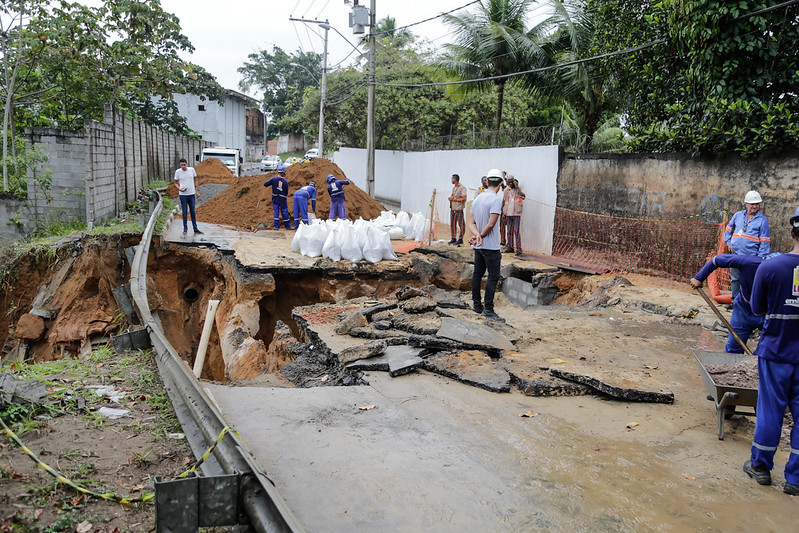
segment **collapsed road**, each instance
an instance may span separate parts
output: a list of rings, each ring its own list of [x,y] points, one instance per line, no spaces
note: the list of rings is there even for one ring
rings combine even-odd
[[[204,421],[191,431],[205,447],[226,424],[235,427],[242,437],[226,436],[216,463],[254,474],[251,479],[269,489],[287,516],[279,529],[346,530],[612,530],[700,528],[719,530],[777,529],[791,517],[790,502],[775,489],[752,490],[742,479],[739,465],[748,452],[752,429],[748,419],[733,420],[724,443],[716,440],[713,416],[688,349],[697,345],[718,350],[721,343],[700,324],[712,325],[700,310],[697,297],[682,291],[569,273],[531,262],[514,261],[502,270],[508,297],[498,296],[498,312],[509,319],[506,327],[479,321],[464,305],[470,269],[468,251],[439,245],[401,255],[399,261],[371,265],[306,258],[292,253],[282,232],[242,232],[205,223],[203,237],[182,240],[176,223],[154,238],[138,290],[176,356],[193,366],[209,300],[221,300],[200,382],[178,364],[184,382],[170,391],[176,404],[204,403],[209,412],[182,416]],[[135,238],[100,245],[73,239],[70,252],[55,265],[30,265],[31,277],[13,300],[43,320],[46,333],[31,339],[18,329],[11,353],[21,357],[77,356],[114,321],[115,307],[110,291],[131,273]],[[540,305],[520,307],[509,299],[516,279],[537,290]],[[264,507],[249,509],[254,523],[274,521]],[[225,458],[225,448],[249,450],[253,457]],[[198,396],[180,401],[181,390],[196,386]],[[768,519],[747,512],[753,501]]]

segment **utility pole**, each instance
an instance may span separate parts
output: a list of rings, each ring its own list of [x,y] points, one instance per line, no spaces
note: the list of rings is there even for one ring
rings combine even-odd
[[[321,158],[323,156],[324,130],[324,119],[326,96],[327,62],[328,48],[328,32],[331,28],[327,19],[323,22],[321,21],[302,18],[289,17],[290,21],[309,23],[316,24],[324,30],[324,51],[322,55],[322,77],[320,85],[321,94],[320,99],[319,130],[318,139],[318,153]],[[295,63],[291,63],[292,66],[296,66],[305,69],[309,74],[313,75],[307,68],[300,64]]]
[[[322,70],[321,89],[319,122],[318,145],[318,157],[324,157],[324,134],[325,114],[326,92],[327,65],[328,45],[328,32],[330,28],[327,18],[324,23],[319,23],[319,27],[324,28],[324,48],[322,62]]]
[[[370,29],[369,38],[369,62],[368,85],[367,118],[367,192],[371,197],[375,197],[375,88],[375,82],[376,78],[375,74],[376,66],[375,56],[376,50],[376,0],[371,0],[369,18],[369,25]]]

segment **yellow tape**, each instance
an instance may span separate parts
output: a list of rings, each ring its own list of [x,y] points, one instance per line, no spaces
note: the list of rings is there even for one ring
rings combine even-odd
[[[26,447],[19,437],[6,425],[4,421],[0,417],[0,422],[6,434],[42,469],[54,477],[61,483],[67,485],[84,494],[111,501],[115,501],[123,504],[139,502],[147,502],[154,499],[155,493],[143,492],[143,496],[137,498],[125,497],[121,497],[111,492],[99,493],[79,486],[56,471],[51,467],[42,461],[33,451]],[[211,454],[227,433],[231,433],[241,438],[240,434],[230,426],[226,426],[221,432],[214,443],[193,466],[176,477],[176,479],[184,478],[194,471],[209,458]]]
[[[229,432],[241,438],[240,434],[230,426],[226,426],[221,432],[214,443],[193,466],[176,477],[176,479],[184,478],[194,471],[209,458],[211,454],[227,433]]]
[[[155,496],[155,493],[143,492],[141,497],[134,498],[130,497],[121,497],[111,492],[100,493],[89,490],[76,484],[59,473],[42,461],[33,451],[26,447],[19,437],[8,427],[1,417],[0,422],[4,431],[37,465],[40,468],[54,477],[61,483],[69,486],[81,493],[110,501],[114,501],[125,504],[139,502],[147,502],[153,500]]]

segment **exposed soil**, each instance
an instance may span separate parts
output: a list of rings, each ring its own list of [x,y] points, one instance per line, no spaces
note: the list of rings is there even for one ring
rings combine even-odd
[[[757,358],[751,358],[734,364],[722,365],[705,365],[705,368],[718,386],[758,389],[758,379]]]
[[[261,222],[268,228],[272,227],[273,213],[271,199],[271,188],[264,187],[263,183],[277,172],[234,178],[231,186],[196,209],[199,221],[225,225],[251,230],[255,230]],[[347,178],[337,165],[325,159],[317,158],[309,162],[296,164],[287,168],[286,177],[289,182],[288,206],[291,213],[293,204],[293,192],[314,180],[317,190],[317,217],[325,219],[329,216],[330,198],[326,191],[326,175],[333,174],[338,180]],[[355,220],[360,217],[367,220],[378,217],[385,208],[353,183],[344,187],[348,219]],[[200,183],[206,183],[201,177]]]
[[[199,163],[193,167],[198,177],[198,184],[211,183],[218,183],[229,184],[235,182],[236,179],[230,170],[217,158],[209,158]],[[173,180],[167,187],[166,193],[168,197],[173,199],[178,197],[179,193]]]
[[[39,402],[50,407],[32,409],[29,403],[0,404],[3,419],[18,433],[24,444],[44,462],[78,485],[98,493],[112,492],[120,497],[141,498],[146,492],[152,494],[155,476],[171,481],[195,461],[163,389],[152,355],[136,353],[118,354],[102,348],[81,361],[41,363],[32,370],[24,365],[17,368],[16,377],[21,382],[26,376],[47,383],[48,396]],[[0,449],[0,531],[30,531],[35,532],[78,531],[94,532],[153,531],[155,522],[155,502],[123,504],[82,494],[71,487],[60,483],[42,469],[20,448],[4,435]],[[111,385],[114,393],[125,393],[118,403],[96,393],[95,385]],[[119,419],[109,419],[98,414],[103,407],[129,411]]]

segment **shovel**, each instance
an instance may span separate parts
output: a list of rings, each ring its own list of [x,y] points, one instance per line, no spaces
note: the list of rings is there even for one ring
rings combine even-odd
[[[702,287],[695,288],[696,289],[713,311],[721,322],[741,346],[746,353],[751,356],[755,356],[752,352],[731,326],[725,317],[720,312],[713,301],[706,293]]]

